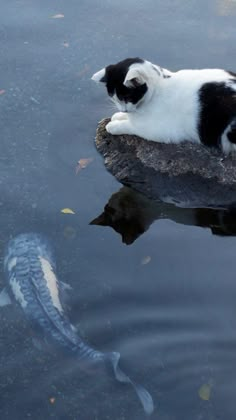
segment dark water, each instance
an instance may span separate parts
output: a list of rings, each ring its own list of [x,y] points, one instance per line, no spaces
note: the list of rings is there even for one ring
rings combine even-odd
[[[97,122],[112,113],[104,91],[90,81],[91,75],[105,65],[128,56],[141,56],[173,70],[186,67],[224,67],[235,71],[236,46],[236,1],[128,0],[60,0],[56,1],[2,0],[0,18],[1,59],[0,100],[1,135],[0,140],[0,243],[1,261],[8,238],[21,232],[33,230],[46,233],[55,246],[58,263],[58,276],[74,288],[68,303],[69,317],[80,329],[82,336],[93,346],[104,351],[115,350],[121,353],[123,366],[129,374],[151,392],[156,408],[151,418],[163,420],[235,420],[236,352],[236,224],[234,214],[207,210],[182,210],[169,205],[154,203],[124,188],[106,171],[94,145],[94,139]],[[132,388],[116,383],[112,377],[83,373],[72,361],[63,359],[54,352],[43,352],[32,345],[32,335],[18,308],[10,306],[0,309],[0,419],[24,419],[137,420],[146,418]],[[76,162],[83,158],[93,158],[92,163],[75,175]],[[203,384],[210,395],[203,391],[207,401],[199,397],[199,390]],[[61,214],[61,208],[74,209],[75,215]],[[53,19],[55,14],[63,14],[65,18]],[[2,267],[0,283],[5,284]]]

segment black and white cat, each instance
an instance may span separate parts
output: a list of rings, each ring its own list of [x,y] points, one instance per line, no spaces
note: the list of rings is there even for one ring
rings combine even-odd
[[[146,139],[166,143],[172,142],[177,143],[186,140],[212,146],[220,147],[227,154],[236,150],[236,74],[231,72],[220,69],[182,70],[173,72],[139,58],[128,58],[116,64],[107,66],[93,75],[92,79],[97,82],[102,82],[106,84],[108,93],[120,112],[115,113],[106,127],[108,132],[115,135],[124,134],[137,135]]]

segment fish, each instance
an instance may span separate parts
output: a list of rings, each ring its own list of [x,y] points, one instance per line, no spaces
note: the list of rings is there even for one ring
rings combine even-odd
[[[39,233],[30,232],[32,233],[23,233],[18,235],[9,241],[4,256],[4,270],[6,281],[6,285],[0,294],[0,307],[13,303],[17,304],[21,308],[23,315],[33,330],[37,331],[44,340],[73,355],[83,364],[93,365],[93,364],[111,367],[116,380],[120,382],[132,385],[141,403],[146,414],[149,415],[154,411],[154,403],[151,395],[144,387],[132,380],[119,368],[120,353],[115,351],[107,352],[103,352],[93,348],[83,340],[74,325],[70,322],[63,299],[64,291],[71,287],[67,284],[59,281],[56,271],[56,260],[54,251],[47,237]]]

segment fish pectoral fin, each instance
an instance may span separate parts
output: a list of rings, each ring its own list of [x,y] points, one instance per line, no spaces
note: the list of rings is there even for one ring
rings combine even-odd
[[[78,333],[78,328],[72,324],[71,325],[72,330],[76,333]]]
[[[60,283],[62,290],[67,292],[72,291],[72,287],[67,283],[63,282],[60,281]]]
[[[4,306],[12,304],[11,298],[10,297],[8,293],[6,288],[4,287],[2,291],[0,293],[0,307],[4,307]]]

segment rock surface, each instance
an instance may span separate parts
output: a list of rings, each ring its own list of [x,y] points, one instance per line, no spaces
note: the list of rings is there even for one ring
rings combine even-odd
[[[227,207],[236,205],[236,157],[226,157],[218,150],[186,141],[179,144],[165,144],[145,140],[136,136],[124,135],[115,136],[108,133],[104,128],[110,119],[104,119],[98,125],[96,137],[96,145],[99,152],[104,156],[106,168],[124,185],[129,186],[153,199],[159,199],[165,202],[173,203],[182,207]]]

